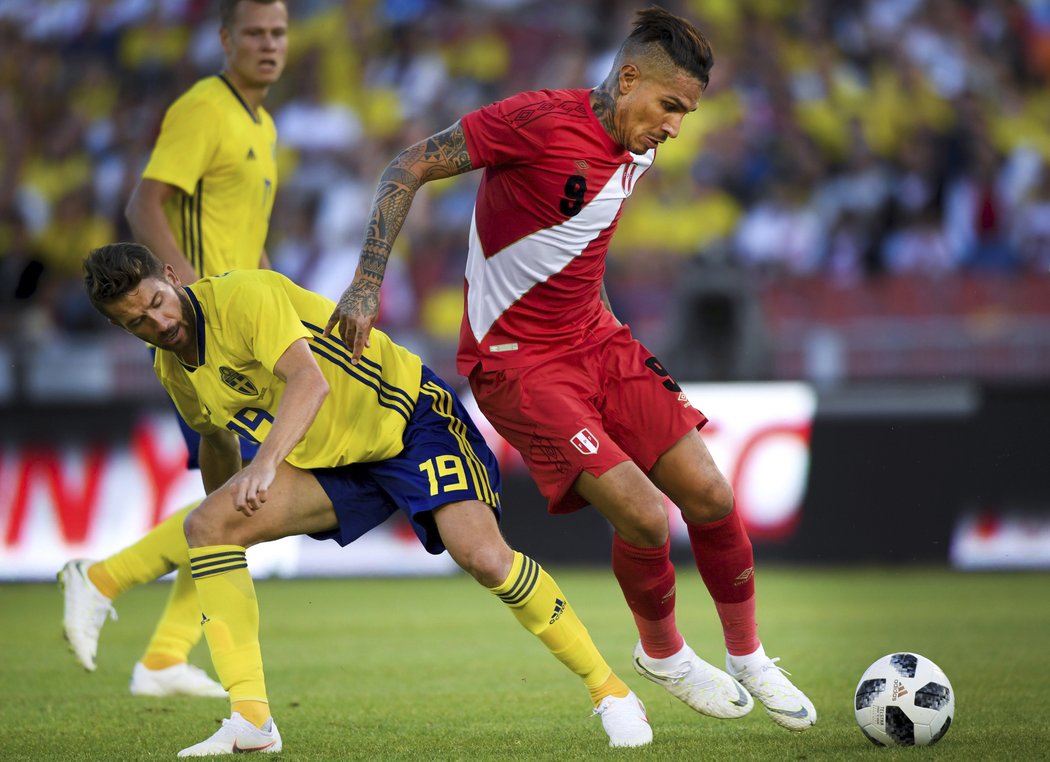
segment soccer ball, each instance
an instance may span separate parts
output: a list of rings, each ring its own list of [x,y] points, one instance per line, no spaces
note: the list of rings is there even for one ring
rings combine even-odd
[[[855,716],[861,730],[869,740],[880,746],[926,746],[937,742],[947,733],[954,716],[954,695],[948,678],[935,663],[918,654],[903,652],[886,655],[875,662],[863,673],[855,693]]]

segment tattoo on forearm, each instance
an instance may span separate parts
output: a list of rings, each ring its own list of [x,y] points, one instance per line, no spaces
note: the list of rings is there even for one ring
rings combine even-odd
[[[409,211],[416,192],[422,184],[431,180],[446,178],[472,170],[463,130],[458,122],[451,127],[403,150],[384,171],[377,189],[362,249],[359,270],[361,277],[377,286],[382,282],[388,257]]]
[[[389,253],[389,248],[380,246],[369,246],[367,240],[365,249],[361,254],[359,261],[359,268],[363,276],[369,280],[378,284],[382,282],[384,275]]]

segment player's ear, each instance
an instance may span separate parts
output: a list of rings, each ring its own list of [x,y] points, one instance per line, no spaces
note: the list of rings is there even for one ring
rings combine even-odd
[[[182,287],[181,281],[174,269],[170,264],[165,264],[164,271],[165,280],[171,285],[176,288]]]
[[[640,77],[640,71],[636,65],[628,62],[623,64],[620,68],[618,78],[619,89],[621,94],[625,94],[629,92],[638,84]]]
[[[224,26],[220,26],[219,34],[220,38],[220,42],[225,56],[230,56],[232,52],[232,42],[229,30]]]

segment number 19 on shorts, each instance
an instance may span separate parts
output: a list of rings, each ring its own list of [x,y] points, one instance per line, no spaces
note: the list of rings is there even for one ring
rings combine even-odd
[[[419,470],[426,473],[429,483],[431,496],[466,489],[467,485],[463,462],[460,457],[453,455],[442,455],[426,461],[419,465]]]

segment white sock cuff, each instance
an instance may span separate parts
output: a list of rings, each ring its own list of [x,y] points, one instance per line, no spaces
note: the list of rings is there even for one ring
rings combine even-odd
[[[760,643],[757,650],[750,654],[738,656],[732,655],[727,653],[727,663],[735,673],[753,666],[766,662],[768,659],[763,647]]]

